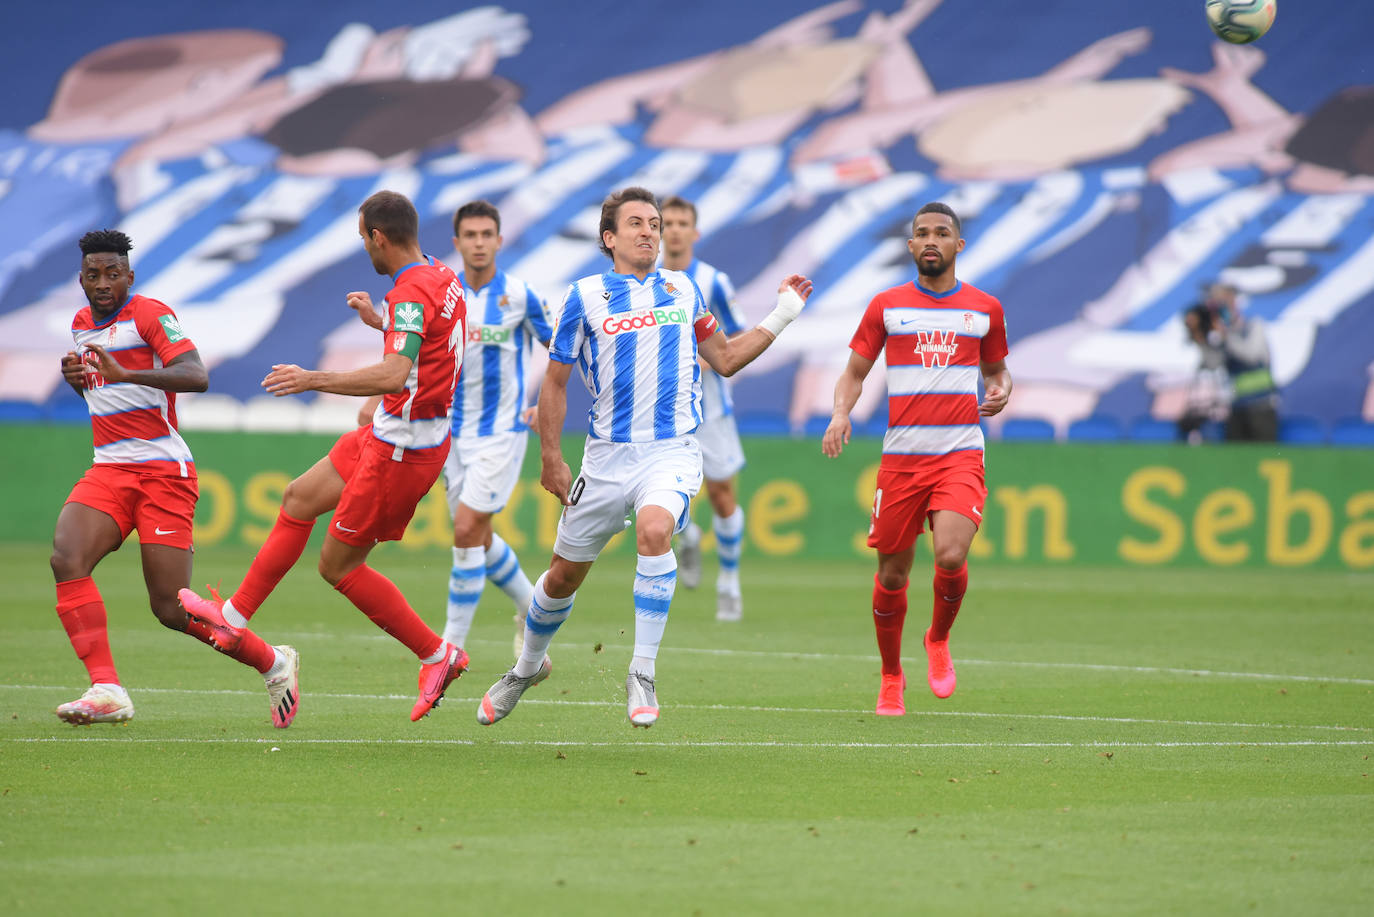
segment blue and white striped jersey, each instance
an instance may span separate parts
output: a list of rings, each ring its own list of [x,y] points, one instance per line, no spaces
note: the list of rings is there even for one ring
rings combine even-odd
[[[549,359],[568,364],[576,364],[594,401],[589,414],[591,437],[616,442],[647,442],[669,439],[695,431],[701,420],[697,343],[716,331],[718,326],[693,282],[682,272],[658,269],[641,281],[632,275],[610,272],[586,277],[570,285],[558,314]]]
[[[545,302],[524,281],[498,270],[492,280],[482,289],[467,287],[463,274],[468,306],[467,338],[458,390],[453,403],[452,434],[460,439],[509,432],[523,432],[529,428],[521,416],[526,405],[527,362],[535,339],[547,346],[553,333]]]
[[[727,274],[698,259],[694,259],[685,271],[697,286],[707,306],[726,335],[733,335],[745,329],[745,318],[735,303],[735,290]],[[733,398],[731,393],[732,381],[703,366],[702,371],[702,404],[703,422],[734,414]]]

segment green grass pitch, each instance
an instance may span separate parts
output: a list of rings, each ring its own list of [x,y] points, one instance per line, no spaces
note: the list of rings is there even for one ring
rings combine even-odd
[[[156,624],[147,607],[133,543],[96,570],[109,607],[114,655],[138,710],[130,725],[70,728],[51,709],[84,690],[86,678],[55,618],[46,547],[0,545],[0,718],[0,914],[493,913],[574,914],[1368,914],[1374,886],[1374,576],[1291,572],[1127,571],[976,566],[952,644],[960,688],[945,702],[927,692],[919,637],[929,615],[928,573],[918,570],[907,632],[908,716],[875,717],[878,666],[868,605],[872,564],[746,560],[744,621],[716,623],[709,563],[702,590],[678,590],[657,672],[663,719],[650,731],[630,729],[622,689],[632,634],[629,561],[609,557],[594,569],[552,651],[555,672],[496,727],[475,723],[476,700],[510,663],[510,602],[489,586],[469,647],[474,665],[429,719],[409,723],[417,663],[315,576],[311,557],[290,574],[253,624],[269,642],[294,644],[302,653],[302,711],[290,730],[273,730],[259,676]],[[384,546],[375,556],[432,624],[441,623],[448,555]],[[249,555],[220,549],[199,555],[195,581],[237,584]],[[533,576],[546,558],[523,558]]]

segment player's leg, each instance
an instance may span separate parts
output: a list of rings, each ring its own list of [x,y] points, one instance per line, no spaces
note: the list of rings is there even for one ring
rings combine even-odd
[[[935,555],[932,622],[923,639],[928,659],[928,681],[934,695],[942,698],[950,696],[956,687],[956,675],[949,651],[949,634],[962,603],[967,588],[968,576],[966,559],[971,542],[977,531],[977,524],[967,516],[953,510],[943,509],[931,511],[932,543]]]
[[[902,636],[908,607],[907,586],[914,556],[914,541],[912,546],[891,554],[878,552],[878,566],[872,598],[872,615],[881,663],[880,689],[875,711],[880,715],[901,715],[905,713],[904,695],[906,681],[901,661]]]
[[[55,712],[59,717],[77,726],[97,722],[120,722],[133,717],[133,706],[119,680],[108,641],[107,616],[103,599],[91,576],[93,569],[102,558],[119,547],[130,528],[126,529],[110,514],[85,504],[68,501],[61,510],[55,527],[51,565],[56,584],[56,611],[75,653],[88,672],[90,687],[80,699],[60,705]],[[84,478],[73,492],[74,499],[83,488],[100,493]]]
[[[738,621],[742,616],[742,596],[739,567],[742,550],[744,527],[744,511],[737,501],[735,477],[719,480],[707,479],[705,483],[708,498],[713,510],[713,531],[716,538],[719,567],[716,585],[717,597],[717,619],[723,621]]]
[[[366,563],[369,552],[378,543],[402,538],[420,500],[428,493],[441,473],[442,462],[392,462],[389,451],[370,444],[363,449],[339,499],[329,534],[325,538],[318,567],[320,575],[378,626],[408,648],[420,660],[419,697],[411,712],[412,722],[426,715],[442,698],[447,686],[467,669],[468,654],[444,640],[426,625],[394,583]]]
[[[527,688],[547,678],[551,666],[546,652],[560,626],[570,616],[577,591],[606,542],[625,528],[626,502],[622,456],[626,450],[618,444],[588,440],[584,452],[582,465],[572,489],[576,500],[561,513],[550,568],[536,580],[526,618],[523,648],[513,667],[485,693],[476,712],[479,724],[490,725],[510,714]]]
[[[486,583],[487,575],[486,544],[491,538],[491,514],[479,511],[460,501],[453,512],[454,530],[453,563],[450,573],[444,639],[456,646],[464,646]]]
[[[686,495],[667,491],[649,494],[637,513],[635,524],[638,556],[633,591],[635,618],[634,650],[627,677],[627,716],[633,726],[650,727],[657,721],[660,714],[655,689],[656,659],[665,631],[677,577],[677,560],[670,548],[673,531],[689,511],[690,501]],[[676,513],[662,504],[675,502],[680,509]]]
[[[282,507],[270,533],[256,555],[238,588],[229,599],[221,601],[213,589],[209,599],[201,598],[188,588],[178,595],[187,612],[210,628],[216,646],[226,651],[233,650],[254,614],[304,552],[317,517],[337,506],[346,479],[357,459],[358,444],[356,431],[341,438],[329,455],[292,481],[285,490]]]
[[[902,715],[905,711],[903,694],[906,682],[901,660],[902,637],[907,609],[907,587],[917,539],[923,527],[928,490],[917,482],[912,474],[879,469],[867,545],[877,550],[878,566],[872,597],[872,618],[881,661],[880,689],[875,711],[881,715]]]
[[[190,580],[193,558],[192,550],[165,544],[143,542],[141,546],[142,566],[151,609],[160,622],[171,630],[184,633],[262,674],[268,690],[272,723],[278,728],[287,728],[294,719],[299,709],[298,669],[299,662],[297,652],[290,646],[273,647],[249,629],[244,629],[232,650],[224,650],[215,645],[213,629],[187,613],[178,596]]]
[[[526,690],[546,679],[552,671],[547,649],[557,631],[570,615],[576,592],[592,566],[593,559],[574,561],[559,555],[556,547],[548,570],[538,578],[533,587],[533,594],[525,620],[522,649],[514,665],[484,693],[477,710],[477,721],[483,725],[490,725],[506,717],[511,713]]]
[[[627,715],[633,726],[651,727],[660,715],[655,689],[656,659],[666,628],[677,577],[677,561],[671,550],[671,537],[687,523],[691,502],[703,485],[701,447],[697,438],[684,437],[645,446],[627,475],[634,508],[638,556],[633,591],[635,614],[635,646],[627,677]]]

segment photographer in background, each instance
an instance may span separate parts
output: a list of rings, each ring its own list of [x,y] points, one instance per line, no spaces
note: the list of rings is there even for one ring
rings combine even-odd
[[[1270,369],[1270,354],[1263,321],[1243,315],[1239,292],[1229,284],[1215,283],[1206,288],[1204,301],[1190,308],[1183,316],[1189,335],[1201,350],[1198,390],[1212,387],[1214,396],[1197,398],[1180,420],[1180,428],[1192,443],[1200,439],[1199,428],[1229,393],[1229,409],[1225,413],[1225,438],[1229,441],[1275,441],[1278,437],[1278,393]]]

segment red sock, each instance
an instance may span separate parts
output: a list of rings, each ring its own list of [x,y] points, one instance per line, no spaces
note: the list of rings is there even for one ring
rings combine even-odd
[[[957,570],[951,571],[936,565],[933,583],[934,601],[930,640],[936,642],[948,640],[950,630],[960,609],[967,588],[968,578],[967,564],[965,563]]]
[[[265,674],[275,662],[275,653],[273,648],[252,631],[245,630],[236,649],[232,652],[224,654],[237,661],[252,667],[260,673]],[[196,620],[188,617],[186,633],[217,651],[221,651],[215,646],[210,637],[210,629]]]
[[[374,623],[408,648],[421,660],[436,654],[443,645],[443,639],[434,633],[413,610],[397,587],[382,574],[363,564],[339,581],[335,588],[368,616]]]
[[[903,626],[907,610],[907,587],[905,583],[897,590],[888,590],[883,587],[875,575],[873,595],[873,616],[878,646],[882,663],[882,674],[887,675],[896,675],[902,672],[900,657]]]
[[[106,609],[101,595],[92,578],[88,576],[56,584],[57,605],[56,610],[77,656],[86,667],[91,683],[119,683],[108,640]]]
[[[288,515],[282,509],[264,544],[255,557],[245,577],[231,599],[234,608],[246,619],[251,617],[304,552],[314,526],[314,520],[298,520]]]

